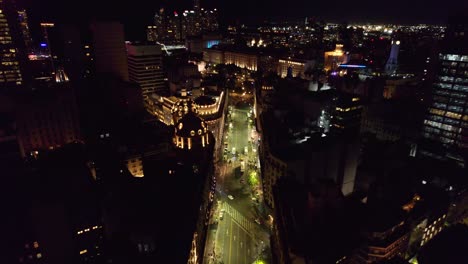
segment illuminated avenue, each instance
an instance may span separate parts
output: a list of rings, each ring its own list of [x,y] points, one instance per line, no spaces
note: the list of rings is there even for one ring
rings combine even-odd
[[[7,250],[0,263],[75,264],[188,264],[417,264],[468,263],[468,80],[468,19],[464,2],[455,0],[436,4],[396,0],[383,6],[337,0],[333,4],[307,1],[217,1],[118,1],[0,0],[0,150],[3,240]],[[416,21],[412,25],[395,21]]]

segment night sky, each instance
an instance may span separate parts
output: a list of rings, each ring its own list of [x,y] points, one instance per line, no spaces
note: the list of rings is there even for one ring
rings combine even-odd
[[[295,19],[307,16],[320,18],[326,21],[339,22],[381,22],[404,23],[437,23],[444,24],[448,15],[454,11],[464,10],[468,12],[468,1],[460,0],[392,0],[385,1],[373,0],[335,0],[329,1],[317,0],[201,0],[201,6],[210,8],[217,7],[221,13],[221,24],[231,24],[237,21],[241,23],[252,23],[285,18]],[[164,5],[168,11],[190,9],[194,3],[190,0],[86,0],[17,0],[25,2],[32,12],[32,19],[48,19],[54,21],[77,21],[92,17],[117,19],[124,23],[128,30],[132,31],[151,23],[154,12]]]

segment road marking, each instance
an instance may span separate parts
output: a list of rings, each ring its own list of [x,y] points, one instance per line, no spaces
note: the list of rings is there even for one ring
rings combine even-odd
[[[231,262],[232,245],[232,241],[230,238],[229,252],[229,256],[228,263],[230,264]],[[230,225],[231,235],[232,233],[232,220]]]

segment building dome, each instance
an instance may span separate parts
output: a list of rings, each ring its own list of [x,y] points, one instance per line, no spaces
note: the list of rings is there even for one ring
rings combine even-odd
[[[183,149],[199,149],[204,147],[210,144],[209,134],[208,132],[206,123],[197,115],[197,108],[194,102],[188,99],[182,99],[174,105],[173,114],[175,130],[173,141],[176,147]]]
[[[174,104],[171,110],[173,117],[174,124],[177,124],[178,122],[182,117],[190,112],[192,112],[196,114],[198,113],[198,108],[196,104],[190,99],[188,98],[183,98],[185,99],[181,99]]]
[[[177,124],[175,124],[175,132],[177,136],[187,138],[191,137],[192,138],[198,136],[205,135],[207,132],[207,128],[205,122],[193,112],[188,112],[188,113],[184,115],[181,119],[179,119]]]

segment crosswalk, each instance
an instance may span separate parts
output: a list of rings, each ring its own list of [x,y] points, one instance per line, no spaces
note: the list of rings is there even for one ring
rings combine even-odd
[[[255,223],[249,220],[234,208],[227,203],[225,202],[222,207],[223,208],[224,208],[226,213],[228,213],[237,224],[246,231],[249,235],[253,235],[254,229],[256,228]]]

